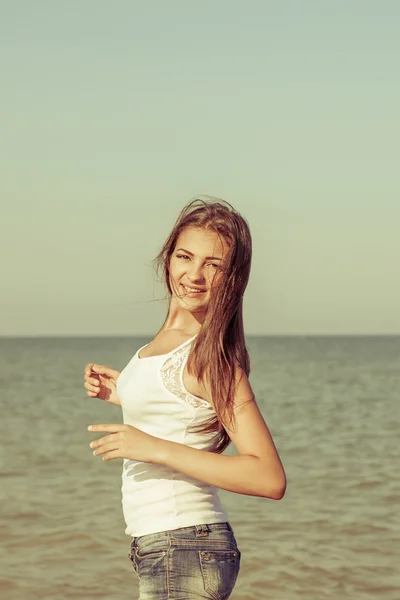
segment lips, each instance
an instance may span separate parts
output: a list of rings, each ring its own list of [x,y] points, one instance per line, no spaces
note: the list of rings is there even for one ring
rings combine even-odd
[[[187,293],[195,293],[199,294],[205,292],[206,290],[199,288],[195,288],[186,286],[183,284],[181,284],[183,288],[184,288]]]

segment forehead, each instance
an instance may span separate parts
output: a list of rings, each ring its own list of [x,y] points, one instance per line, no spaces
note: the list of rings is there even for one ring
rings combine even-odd
[[[194,228],[186,228],[179,236],[176,245],[176,249],[181,247],[195,254],[207,256],[223,257],[226,254],[227,250],[226,244],[222,237],[212,231]]]

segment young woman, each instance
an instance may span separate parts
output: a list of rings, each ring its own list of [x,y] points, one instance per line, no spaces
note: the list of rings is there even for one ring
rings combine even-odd
[[[85,386],[88,395],[122,406],[124,424],[100,424],[90,426],[88,430],[105,434],[90,444],[94,454],[108,460],[123,458],[122,501],[127,534],[131,537],[130,560],[139,579],[140,600],[164,600],[227,599],[232,591],[239,571],[241,555],[231,525],[218,497],[218,488],[244,494],[281,500],[287,487],[285,473],[270,433],[258,407],[248,380],[250,368],[243,327],[242,303],[250,272],[252,244],[248,223],[225,201],[196,199],[185,206],[155,261],[162,274],[168,291],[169,305],[165,321],[152,341],[139,349],[121,373],[108,367],[89,363],[85,369]],[[232,440],[239,454],[231,456],[221,454]]]

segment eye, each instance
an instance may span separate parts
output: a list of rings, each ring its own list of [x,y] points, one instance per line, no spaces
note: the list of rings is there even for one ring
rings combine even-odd
[[[189,259],[189,256],[187,255],[177,254],[176,257],[178,258]]]
[[[220,265],[215,263],[210,263],[211,266],[217,269],[221,266]]]

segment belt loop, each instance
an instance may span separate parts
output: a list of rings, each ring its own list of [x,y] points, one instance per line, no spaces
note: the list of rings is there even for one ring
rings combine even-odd
[[[209,535],[210,529],[207,524],[203,524],[205,525],[195,525],[196,529],[196,537],[206,537]]]

